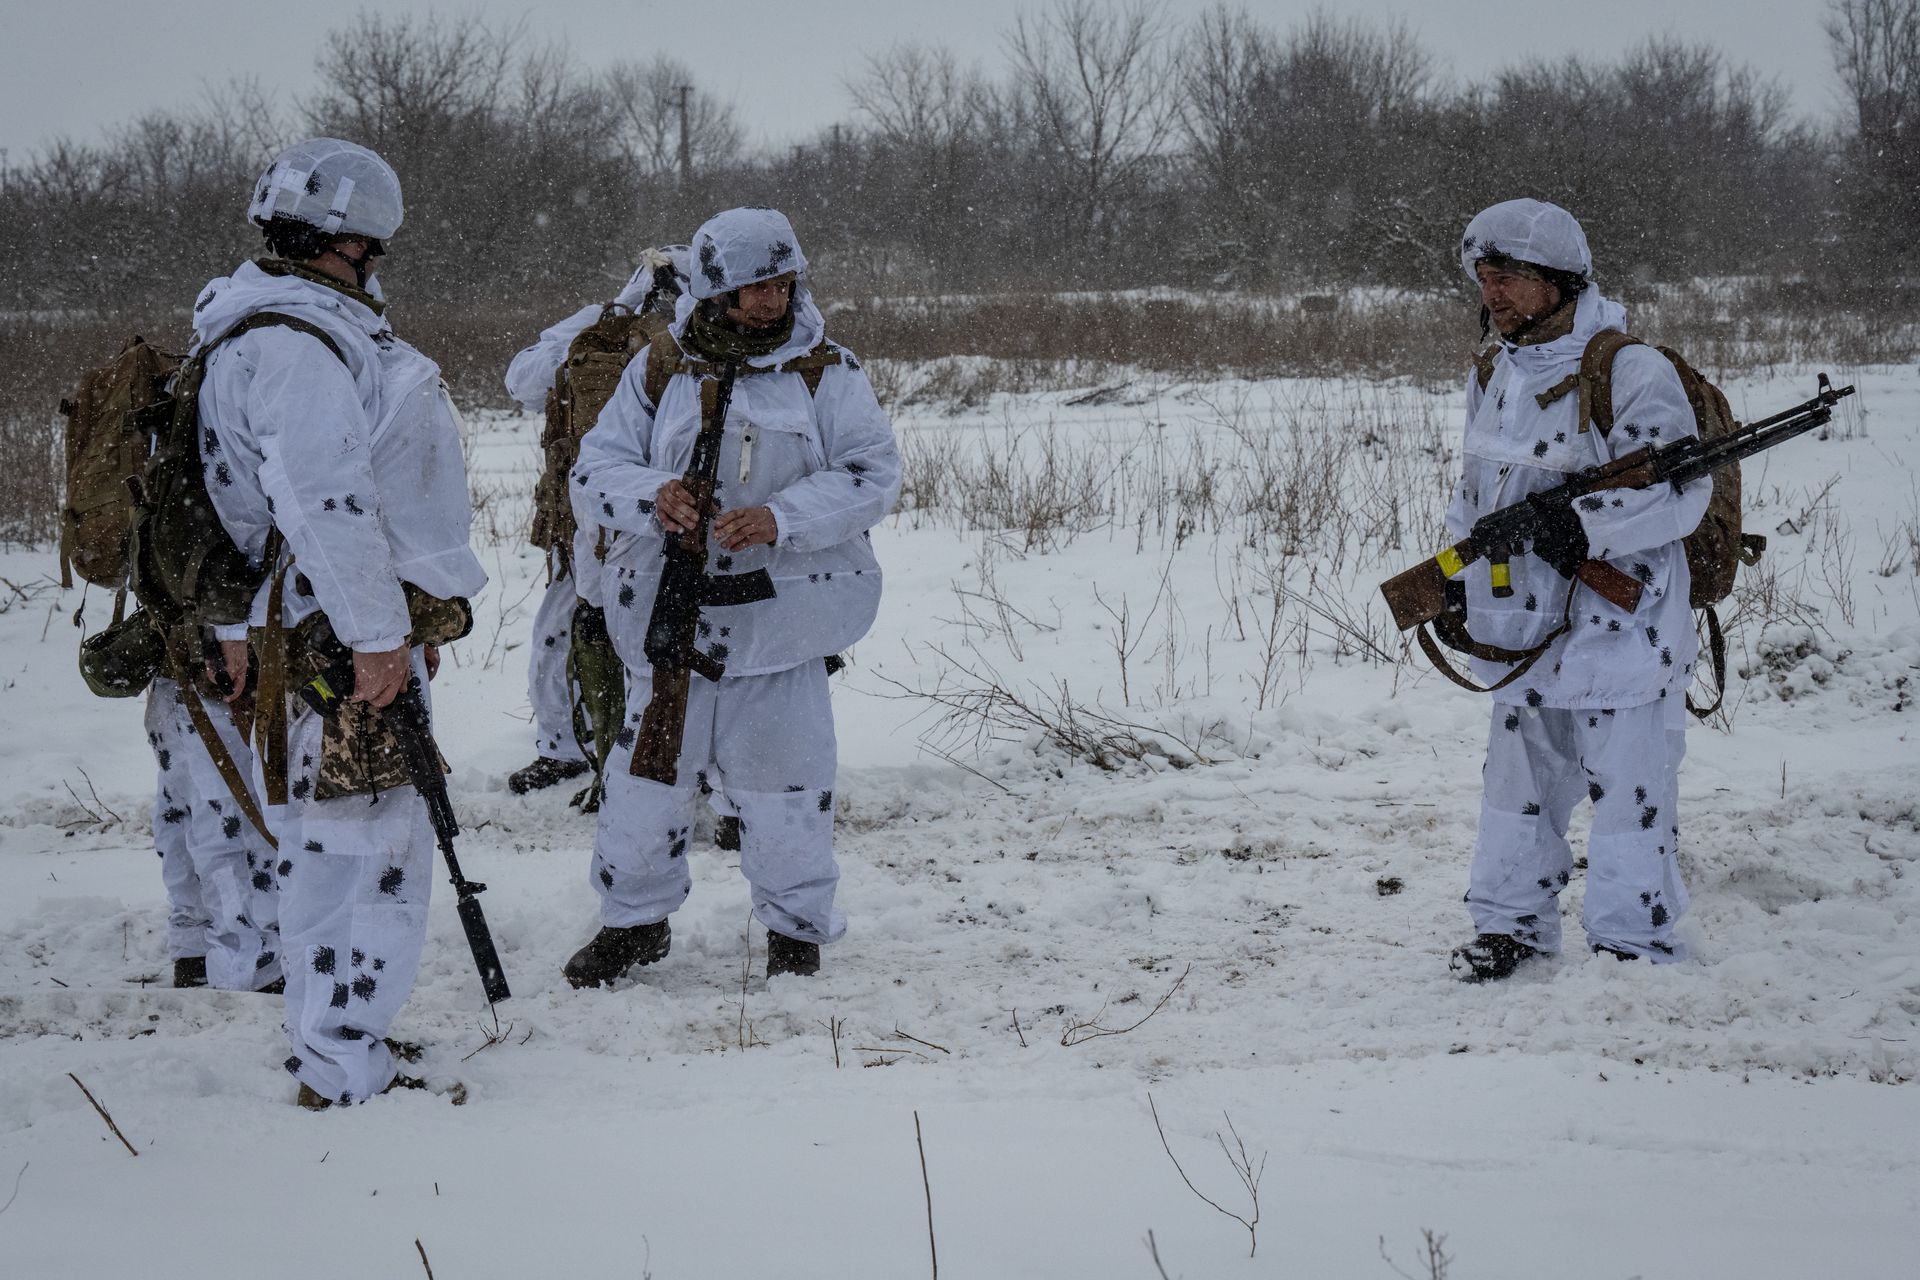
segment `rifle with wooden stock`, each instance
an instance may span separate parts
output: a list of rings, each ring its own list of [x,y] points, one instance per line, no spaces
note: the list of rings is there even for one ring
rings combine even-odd
[[[696,648],[702,606],[752,603],[775,595],[771,580],[765,569],[735,575],[709,576],[706,567],[722,438],[739,365],[730,361],[721,365],[717,375],[699,377],[702,423],[683,482],[700,517],[693,528],[666,536],[663,547],[664,565],[644,638],[643,652],[652,669],[652,692],[638,729],[629,774],[673,786],[684,735],[690,678],[693,673],[715,682],[725,674],[724,661]]]
[[[1575,473],[1563,482],[1481,517],[1464,540],[1380,585],[1397,627],[1404,632],[1464,610],[1464,585],[1457,577],[1466,567],[1482,559],[1489,560],[1493,596],[1504,599],[1513,595],[1508,561],[1516,551],[1532,543],[1548,525],[1549,515],[1589,495],[1613,489],[1643,489],[1662,482],[1680,486],[1828,423],[1839,400],[1855,392],[1853,385],[1834,389],[1825,373],[1819,375],[1818,393],[1805,402],[1711,439],[1690,436],[1659,447],[1645,446],[1612,461]],[[1589,559],[1579,564],[1573,577],[1619,608],[1632,613],[1639,604],[1644,584],[1603,560]]]

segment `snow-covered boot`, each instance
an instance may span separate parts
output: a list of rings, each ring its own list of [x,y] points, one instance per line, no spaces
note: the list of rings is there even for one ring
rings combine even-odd
[[[543,756],[511,774],[508,780],[509,790],[516,795],[549,787],[587,772],[591,766],[584,760],[563,760]]]
[[[820,967],[820,947],[817,943],[795,939],[770,931],[768,935],[766,970],[768,979],[783,974],[811,976],[817,973]]]
[[[1534,948],[1509,935],[1482,933],[1470,943],[1455,949],[1450,956],[1450,969],[1462,982],[1477,983],[1507,978],[1525,961],[1542,954]]]
[[[205,987],[208,981],[206,960],[205,956],[176,958],[173,963],[173,988],[190,988]]]
[[[670,949],[670,925],[666,919],[655,923],[629,927],[604,927],[566,962],[562,973],[574,988],[599,987],[617,979],[632,967],[651,964],[665,957]]]

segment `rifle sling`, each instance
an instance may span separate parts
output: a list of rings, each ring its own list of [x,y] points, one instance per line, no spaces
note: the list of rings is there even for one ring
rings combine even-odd
[[[259,708],[256,731],[261,756],[264,798],[270,806],[288,804],[287,640],[283,620],[284,584],[293,559],[277,565],[281,540],[277,528],[269,535],[268,560],[272,574],[267,603],[267,619],[258,659],[256,702]]]
[[[277,850],[278,846],[233,758],[213,725],[199,696],[192,670],[180,652],[177,638],[170,638],[166,648],[168,663],[193,726],[234,800],[244,815],[269,846]]]
[[[1479,642],[1471,636],[1459,614],[1447,610],[1431,619],[1432,629],[1424,622],[1418,627],[1417,637],[1423,650],[1434,667],[1455,683],[1472,692],[1485,693],[1496,691],[1516,681],[1535,665],[1552,644],[1571,629],[1570,611],[1571,595],[1569,591],[1568,609],[1559,625],[1537,646],[1524,650],[1507,649]],[[1486,661],[1518,664],[1511,671],[1491,685],[1483,686],[1458,672],[1442,652],[1434,637],[1435,631],[1448,647]]]
[[[1715,693],[1712,703],[1704,707],[1696,705],[1689,692],[1686,701],[1687,708],[1697,719],[1706,720],[1720,708],[1724,699],[1726,680],[1726,640],[1714,606],[1707,606],[1702,611],[1706,618],[1708,633],[1708,652],[1715,683]]]

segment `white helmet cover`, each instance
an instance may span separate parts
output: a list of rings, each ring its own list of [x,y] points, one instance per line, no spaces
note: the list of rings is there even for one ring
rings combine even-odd
[[[691,279],[693,297],[705,301],[747,285],[792,272],[803,282],[808,265],[789,219],[777,210],[761,207],[742,207],[716,214],[700,227],[692,240],[693,268]]]
[[[274,216],[290,217],[309,224],[330,235],[358,235],[380,240],[390,238],[402,223],[403,211],[400,183],[393,169],[378,154],[357,144],[334,138],[313,138],[293,144],[281,152],[255,184],[247,212],[249,222],[262,226]]]
[[[1583,228],[1567,210],[1548,202],[1524,198],[1502,202],[1485,209],[1472,219],[1464,234],[1460,249],[1462,268],[1476,285],[1475,264],[1486,257],[1501,257],[1590,278],[1594,266]]]

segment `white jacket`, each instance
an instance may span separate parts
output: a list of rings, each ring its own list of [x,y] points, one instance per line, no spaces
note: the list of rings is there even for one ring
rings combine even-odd
[[[777,543],[726,553],[711,539],[706,572],[721,575],[768,569],[777,596],[758,603],[704,609],[701,645],[735,676],[770,673],[839,652],[866,633],[877,611],[882,579],[867,531],[890,512],[900,492],[901,464],[892,428],[857,360],[843,349],[843,364],[827,367],[813,397],[799,373],[741,373],[735,383],[719,459],[719,508],[726,511],[765,504],[777,521]],[[584,438],[570,488],[580,529],[604,526],[613,536],[603,585],[610,632],[623,662],[645,669],[644,639],[662,568],[665,533],[653,513],[653,498],[664,484],[685,474],[700,424],[698,383],[692,374],[675,374],[655,407],[644,394],[645,353],[635,357],[598,422]],[[795,336],[782,350],[749,363],[765,368],[805,354],[823,330],[818,311],[797,295]],[[753,440],[743,466],[743,440]]]
[[[1576,507],[1594,558],[1604,559],[1646,584],[1638,611],[1627,614],[1530,554],[1516,554],[1511,561],[1513,596],[1494,599],[1486,561],[1467,568],[1468,630],[1480,642],[1517,650],[1536,646],[1567,616],[1573,627],[1520,679],[1494,694],[1496,702],[1565,708],[1626,707],[1684,693],[1699,649],[1688,600],[1689,576],[1681,541],[1703,517],[1713,486],[1704,479],[1679,490],[1667,484],[1583,499]],[[1578,431],[1578,395],[1567,393],[1542,409],[1534,397],[1577,369],[1588,339],[1604,329],[1625,330],[1625,309],[1589,288],[1578,299],[1572,333],[1551,342],[1522,346],[1503,343],[1484,393],[1471,375],[1468,382],[1463,476],[1445,517],[1451,537],[1464,538],[1477,518],[1562,481],[1568,474],[1652,444],[1698,434],[1694,417],[1672,363],[1650,346],[1628,347],[1616,357],[1611,374],[1615,425],[1609,435]],[[1507,674],[1508,666],[1475,660],[1475,672],[1484,684]]]
[[[283,326],[257,329],[220,346],[210,357],[199,400],[202,458],[209,492],[223,525],[257,567],[270,526],[279,526],[298,572],[288,574],[283,622],[293,623],[318,608],[325,611],[338,637],[355,650],[377,652],[401,646],[411,630],[401,588],[403,579],[439,597],[473,596],[487,579],[469,544],[471,508],[457,419],[435,363],[396,337],[378,312],[343,292],[299,277],[274,275],[249,262],[203,289],[194,314],[195,347],[216,338],[253,313],[270,310],[308,321],[325,331],[339,348],[345,363],[311,335]],[[252,623],[265,624],[267,585],[254,603]],[[311,596],[296,590],[300,578],[311,586]]]

